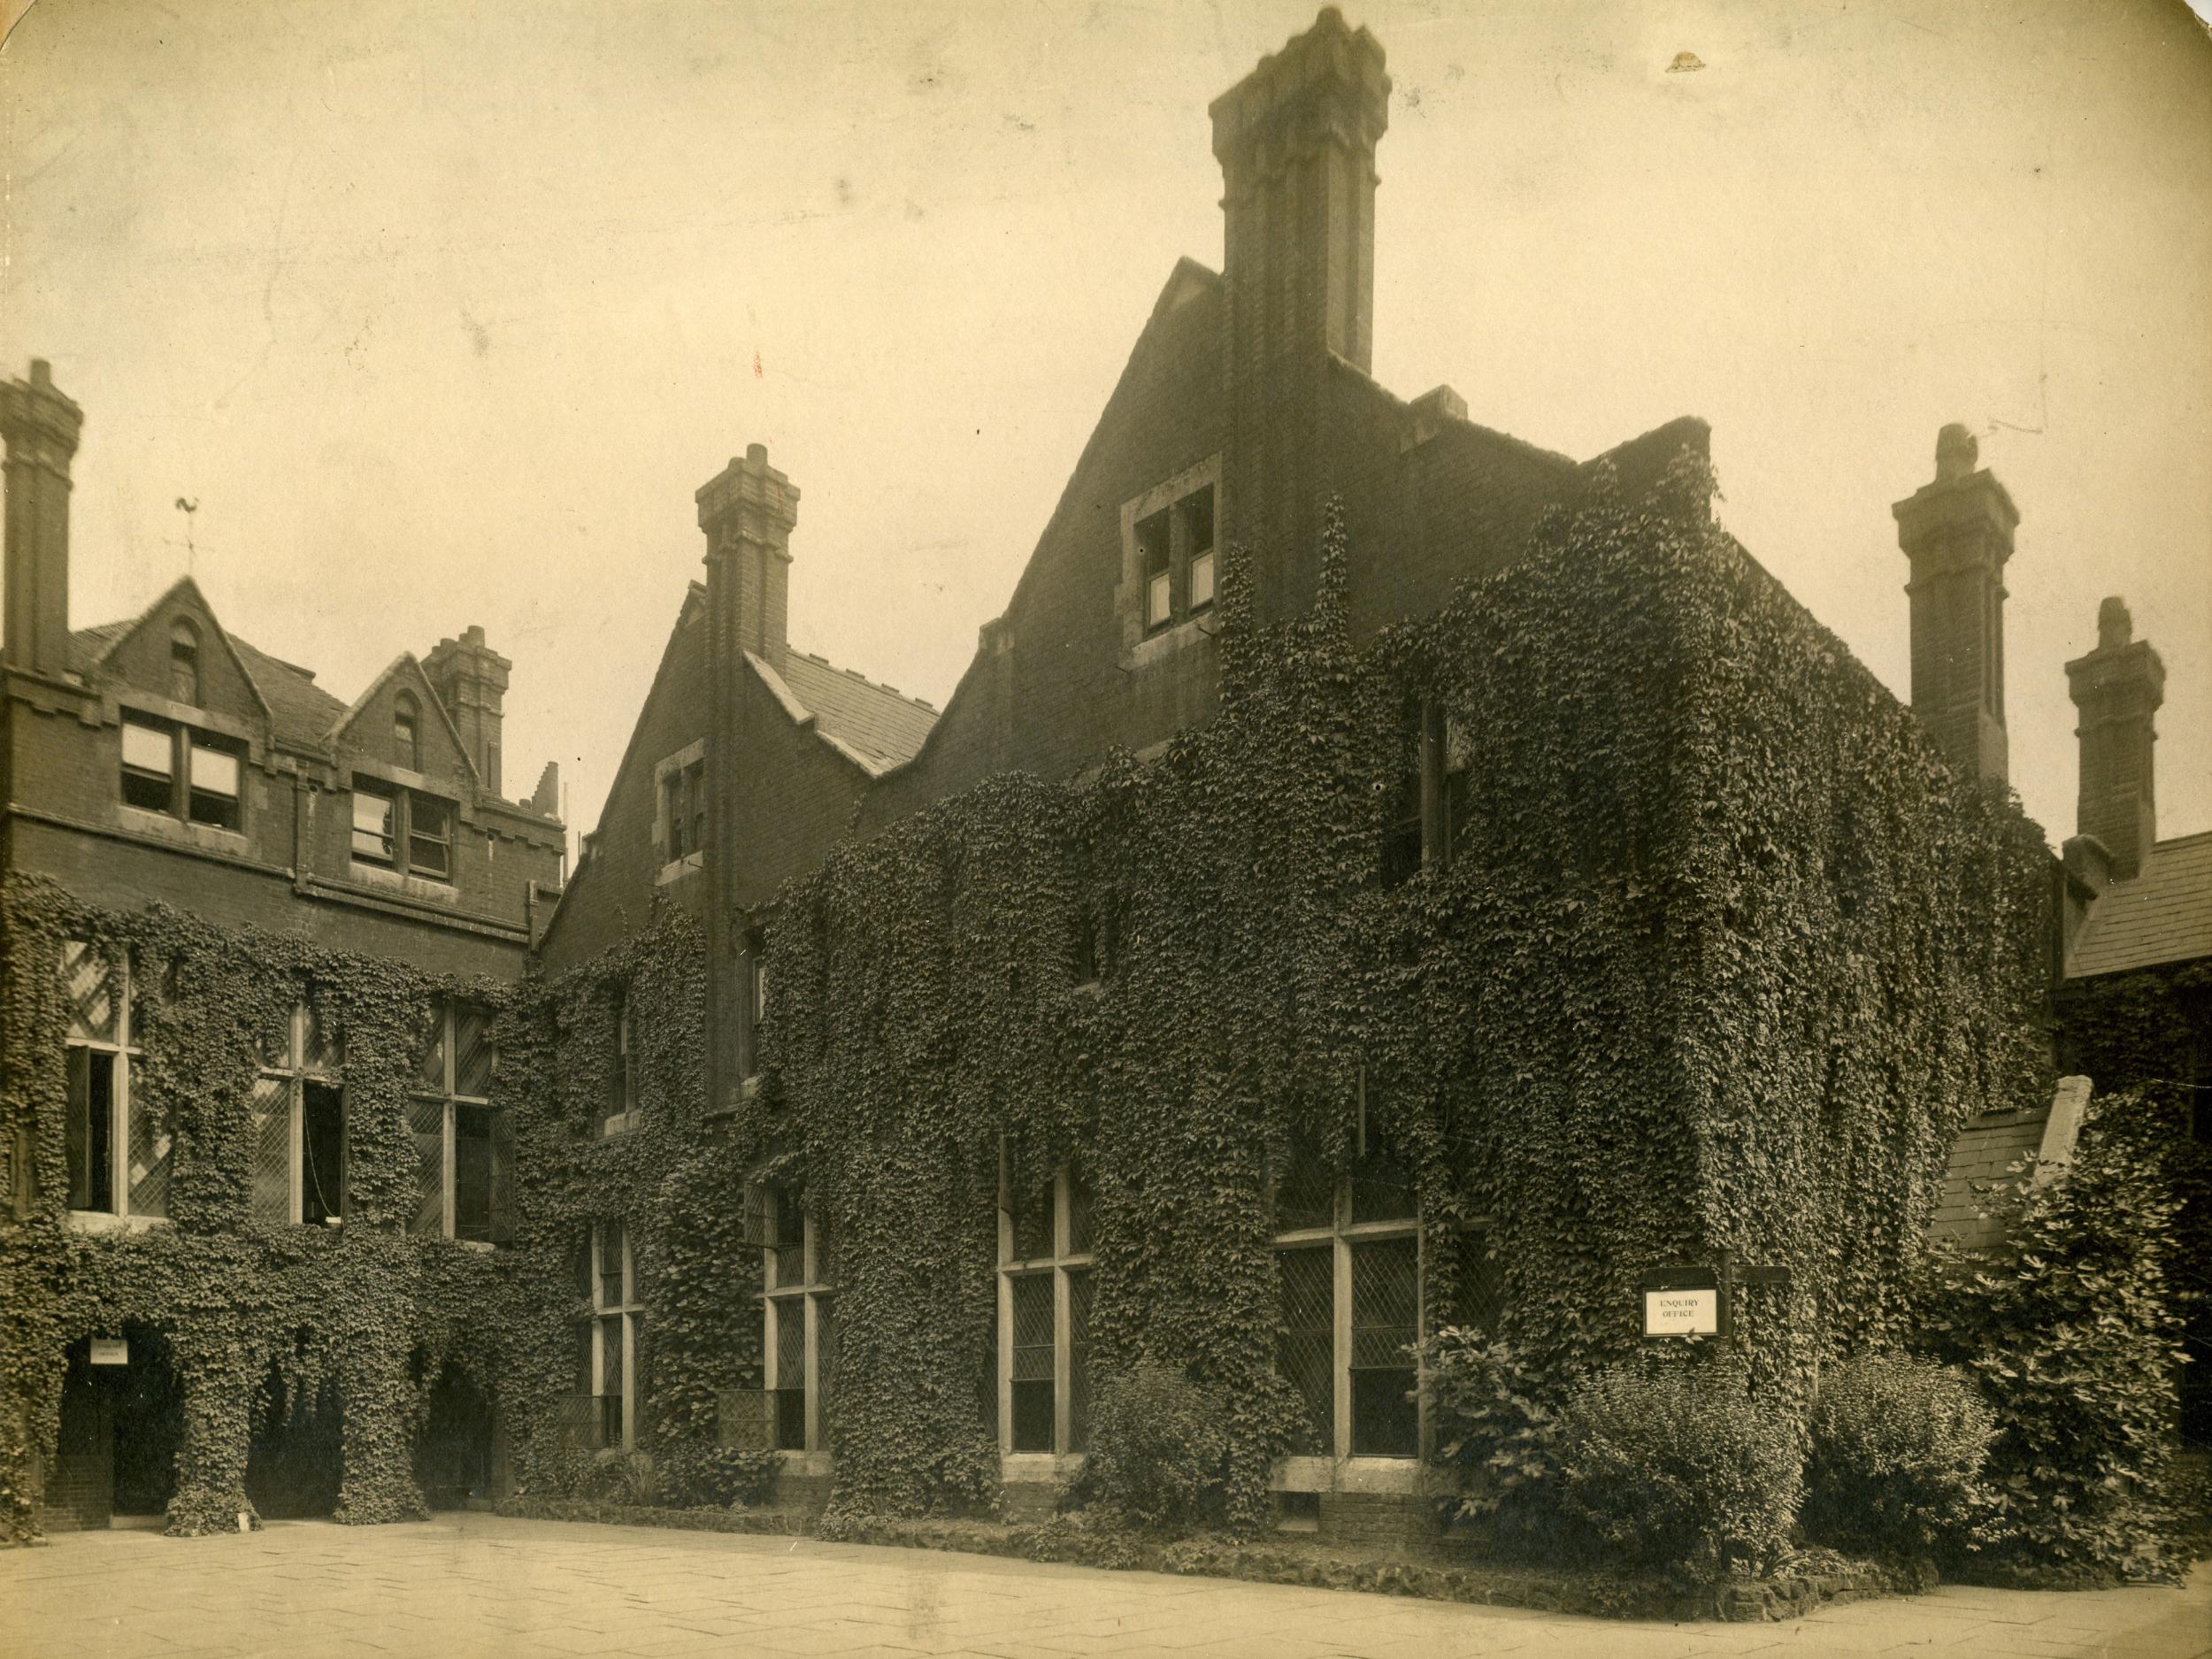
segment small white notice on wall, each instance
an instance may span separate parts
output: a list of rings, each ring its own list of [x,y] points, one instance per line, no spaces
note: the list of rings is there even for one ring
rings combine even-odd
[[[1645,1294],[1645,1335],[1713,1334],[1718,1331],[1718,1291],[1713,1288],[1646,1290]]]
[[[128,1362],[127,1340],[119,1338],[92,1338],[89,1344],[89,1363],[94,1365],[127,1365]]]

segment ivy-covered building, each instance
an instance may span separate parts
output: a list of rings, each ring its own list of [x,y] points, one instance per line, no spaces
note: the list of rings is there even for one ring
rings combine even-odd
[[[2184,1343],[2192,1362],[2182,1371],[2183,1432],[2200,1447],[2212,1443],[2212,830],[2159,839],[2155,811],[2154,720],[2163,699],[2165,665],[2150,641],[2134,637],[2133,620],[2123,599],[2111,595],[2099,606],[2097,647],[2065,667],[2079,719],[2079,787],[2077,832],[2062,849],[2070,879],[2088,901],[2072,919],[2057,1004],[2062,1055],[2068,1068],[2093,1074],[2101,1087],[2141,1090],[2184,1198],[2184,1275],[2194,1296]]]
[[[1732,1256],[1790,1272],[1745,1296],[1735,1337],[1771,1385],[1887,1336],[1963,1126],[2049,1095],[2054,897],[2053,860],[2005,792],[2001,580],[2019,514],[1958,428],[1943,434],[1932,479],[1893,509],[1911,571],[1912,704],[1904,708],[1714,522],[1704,425],[1687,419],[1579,462],[1477,426],[1448,387],[1403,401],[1371,377],[1377,154],[1390,91],[1380,45],[1330,10],[1211,106],[1225,210],[1223,270],[1178,262],[1019,580],[942,712],[790,645],[798,489],[756,443],[696,492],[706,580],[689,584],[600,822],[564,889],[549,775],[527,804],[501,799],[498,719],[509,668],[473,630],[394,666],[350,705],[227,634],[188,581],[128,624],[69,631],[65,497],[77,414],[39,371],[9,388],[4,1110],[13,1200],[0,1224],[0,1300],[27,1314],[1,1358],[0,1467],[15,1535],[104,1493],[200,1531],[282,1502],[374,1521],[457,1490],[628,1493],[694,1502],[757,1489],[841,1521],[995,1503],[1025,1513],[1098,1492],[1159,1369],[1206,1390],[1227,1519],[1397,1539],[1434,1524],[1435,1448],[1417,1353],[1447,1326],[1493,1336],[1540,1394],[1638,1346],[1645,1273]]]
[[[514,1221],[515,1142],[494,1076],[492,1030],[559,886],[565,844],[549,765],[527,802],[503,795],[501,715],[511,668],[475,627],[393,663],[350,703],[225,628],[200,586],[187,577],[133,618],[70,626],[68,501],[81,415],[42,363],[0,389],[7,494],[0,742],[0,909],[6,951],[0,1011],[0,1294],[10,1325],[0,1362],[0,1520],[9,1534],[138,1511],[226,1529],[259,1504],[382,1518],[419,1506],[418,1484],[481,1486],[489,1480],[488,1380],[446,1371]],[[423,1435],[415,1406],[434,1397],[440,1411]]]
[[[1763,1375],[1783,1381],[1888,1333],[1961,1126],[1981,1111],[2048,1098],[2051,859],[2003,789],[2002,576],[2018,514],[1960,430],[1945,433],[1933,480],[1895,509],[1913,576],[1914,698],[1904,709],[1712,521],[1704,426],[1686,419],[1580,463],[1479,426],[1448,387],[1402,401],[1370,375],[1376,171],[1389,89],[1379,45],[1331,10],[1211,106],[1225,212],[1224,269],[1176,265],[1020,579],[941,715],[787,651],[782,629],[797,493],[757,445],[699,492],[710,580],[689,595],[602,823],[547,938],[545,1104],[572,1137],[549,1188],[542,1248],[572,1263],[569,1394],[549,1361],[534,1409],[691,1479],[712,1460],[766,1460],[780,1496],[848,1518],[996,1502],[1033,1514],[1110,1452],[1120,1390],[1154,1365],[1197,1380],[1227,1438],[1221,1502],[1231,1519],[1394,1538],[1434,1519],[1417,1348],[1447,1325],[1494,1333],[1550,1387],[1637,1345],[1645,1271],[1732,1254],[1793,1274],[1744,1303],[1738,1334]],[[574,1463],[524,1460],[556,1484]]]

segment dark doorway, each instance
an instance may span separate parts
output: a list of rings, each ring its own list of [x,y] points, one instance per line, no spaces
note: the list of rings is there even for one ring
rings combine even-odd
[[[157,1330],[128,1322],[119,1347],[113,1338],[78,1340],[67,1351],[55,1459],[46,1479],[46,1503],[57,1523],[100,1527],[113,1516],[159,1516],[174,1491],[175,1458],[181,1434],[182,1401],[167,1343]]]
[[[265,1377],[254,1415],[245,1483],[247,1493],[260,1515],[267,1518],[326,1517],[336,1510],[342,1470],[342,1417],[336,1385],[326,1379],[312,1392],[289,1387],[273,1361]]]
[[[492,1491],[495,1419],[495,1408],[476,1384],[459,1368],[448,1364],[430,1391],[427,1418],[416,1447],[415,1473],[426,1502],[433,1509],[458,1509],[471,1498],[488,1497]]]
[[[114,1369],[111,1383],[113,1402],[114,1513],[125,1516],[157,1516],[165,1513],[175,1490],[175,1467],[184,1419],[182,1390],[173,1364],[169,1345],[160,1333],[133,1322],[123,1327],[129,1357],[127,1365]]]

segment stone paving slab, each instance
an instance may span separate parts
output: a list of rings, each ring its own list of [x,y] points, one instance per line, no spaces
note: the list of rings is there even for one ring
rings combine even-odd
[[[42,1548],[0,1553],[0,1659],[683,1659],[757,1655],[771,1659],[1084,1659],[1157,1654],[1203,1659],[2212,1659],[2212,1564],[2200,1565],[2186,1588],[2059,1594],[1948,1587],[1923,1597],[1847,1604],[1786,1624],[1615,1622],[1350,1593],[1171,1577],[800,1540],[534,1522],[470,1514],[388,1528],[278,1522],[261,1533],[176,1541],[139,1530],[65,1534]]]

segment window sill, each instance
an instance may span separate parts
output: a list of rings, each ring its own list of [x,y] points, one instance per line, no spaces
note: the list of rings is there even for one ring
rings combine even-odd
[[[1444,1490],[1439,1472],[1428,1470],[1417,1457],[1356,1455],[1339,1458],[1310,1455],[1281,1457],[1273,1464],[1268,1484],[1270,1491],[1318,1492],[1392,1494],[1440,1493]]]
[[[1202,626],[1211,620],[1215,611],[1210,607],[1180,621],[1150,631],[1132,643],[1123,653],[1122,666],[1133,670],[1142,670],[1213,636],[1213,631]]]
[[[457,890],[451,881],[407,874],[356,859],[350,863],[349,874],[356,883],[400,893],[419,901],[455,906],[460,902]]]
[[[493,1254],[497,1247],[489,1240],[444,1238],[437,1241],[466,1252],[488,1255]]]
[[[117,809],[119,826],[129,831],[204,850],[242,856],[250,852],[251,843],[245,833],[183,820],[172,815],[119,803]]]
[[[656,886],[665,886],[703,870],[703,851],[694,851],[679,859],[664,862],[656,879]]]
[[[779,1449],[776,1454],[784,1473],[801,1476],[828,1476],[833,1471],[833,1455],[825,1450],[805,1451]]]
[[[1002,1479],[1006,1482],[1029,1484],[1068,1479],[1081,1471],[1087,1462],[1087,1453],[1010,1452],[1002,1453]]]
[[[73,1210],[67,1212],[66,1222],[69,1230],[91,1235],[132,1233],[165,1228],[173,1225],[168,1217],[116,1214],[104,1211],[81,1211]]]
[[[601,1140],[613,1139],[633,1132],[641,1127],[642,1123],[641,1114],[636,1108],[626,1112],[603,1118],[601,1127]]]

